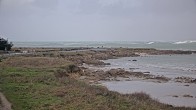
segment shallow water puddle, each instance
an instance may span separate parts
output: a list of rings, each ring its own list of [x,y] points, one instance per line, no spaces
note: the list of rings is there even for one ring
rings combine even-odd
[[[184,86],[187,85],[186,83],[175,83],[171,82],[165,83],[157,83],[146,81],[113,81],[109,82],[103,82],[101,83],[109,89],[109,90],[116,91],[122,93],[129,93],[140,92],[144,92],[148,94],[153,98],[158,99],[160,102],[176,106],[177,106],[196,107],[196,84],[188,84],[190,86]]]

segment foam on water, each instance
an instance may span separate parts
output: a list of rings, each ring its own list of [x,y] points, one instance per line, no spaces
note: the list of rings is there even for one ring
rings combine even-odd
[[[149,42],[146,44],[154,44],[156,42]]]
[[[177,42],[172,43],[175,44],[185,44],[192,43],[196,43],[196,41],[179,41]]]

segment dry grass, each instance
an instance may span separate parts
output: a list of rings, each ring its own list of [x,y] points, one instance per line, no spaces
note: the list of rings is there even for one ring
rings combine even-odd
[[[70,63],[72,62],[65,60],[67,59],[60,58],[44,57],[12,57],[10,58],[5,59],[2,63],[0,63],[1,68],[2,67],[6,66],[13,67],[20,67],[35,68],[47,68],[56,67],[65,66]]]

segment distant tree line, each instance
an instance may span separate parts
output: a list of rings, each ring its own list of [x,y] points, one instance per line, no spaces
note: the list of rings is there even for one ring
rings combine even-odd
[[[0,50],[6,51],[10,51],[13,45],[12,42],[7,42],[9,41],[5,39],[0,37]]]

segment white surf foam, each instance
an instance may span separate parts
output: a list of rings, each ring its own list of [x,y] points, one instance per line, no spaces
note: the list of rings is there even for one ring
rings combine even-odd
[[[196,43],[196,41],[179,41],[177,42],[172,43],[175,44],[185,44],[192,43]]]

